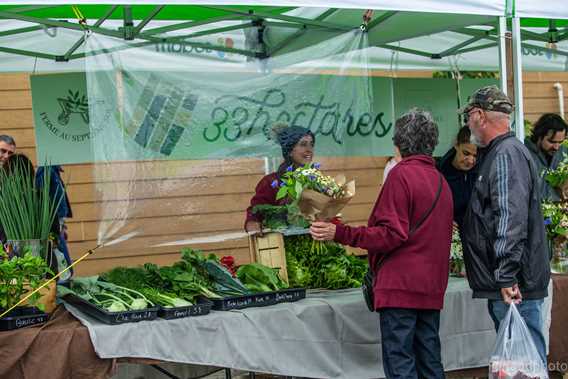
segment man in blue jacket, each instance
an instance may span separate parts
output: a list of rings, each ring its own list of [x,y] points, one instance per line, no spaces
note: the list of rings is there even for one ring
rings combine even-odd
[[[511,303],[515,302],[529,329],[542,360],[546,366],[546,347],[543,332],[543,300],[546,296],[550,277],[549,255],[545,229],[540,207],[539,179],[536,165],[524,144],[515,137],[509,126],[509,116],[513,109],[511,101],[497,86],[488,86],[475,91],[463,111],[472,134],[472,141],[480,147],[478,155],[478,174],[470,202],[464,219],[463,246],[467,278],[473,291],[473,298],[488,298],[488,309],[497,330]]]

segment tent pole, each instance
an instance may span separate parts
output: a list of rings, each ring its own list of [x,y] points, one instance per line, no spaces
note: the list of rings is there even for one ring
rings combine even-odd
[[[454,55],[462,54],[475,51],[481,50],[498,46],[497,42],[492,42],[490,43],[476,46],[468,48],[463,48],[459,50],[454,52]]]
[[[246,12],[220,6],[208,6],[202,5],[203,8],[212,9],[223,11],[237,15],[241,15],[254,18],[273,19],[303,24],[325,28],[330,30],[349,31],[355,29],[351,26],[348,26],[332,23],[314,20],[307,18],[297,17],[280,14],[275,14],[253,11]]]
[[[526,40],[531,40],[543,42],[549,42],[549,38],[546,36],[546,32],[544,35],[529,31],[530,30],[521,30],[521,34],[524,38]]]
[[[484,38],[484,37],[480,36],[476,36],[467,40],[440,53],[439,52],[440,57],[444,57],[455,54],[458,51],[463,48]]]
[[[56,60],[56,56],[52,54],[49,54],[24,50],[16,49],[5,47],[0,47],[0,52],[3,52],[11,54],[20,55],[31,57],[47,59],[54,60]]]
[[[500,83],[500,87],[503,92],[507,94],[507,79],[508,75],[507,68],[506,42],[507,34],[507,21],[505,17],[499,17],[499,27],[498,31],[499,39],[498,47],[499,55],[499,65]]]
[[[377,47],[405,53],[412,54],[425,57],[430,58],[435,54],[417,50],[398,46],[395,46],[387,44],[384,44],[380,45],[374,45]]]
[[[130,5],[123,5],[123,25],[124,37],[122,37],[126,40],[133,40],[134,38],[134,30],[135,32],[132,13],[132,9]]]
[[[63,61],[68,61],[70,56],[83,44],[85,40],[85,36],[83,36],[64,54],[63,59]],[[104,23],[112,14],[118,7],[116,4],[109,9],[105,15],[95,22],[94,27],[98,27]]]
[[[515,131],[517,138],[524,142],[524,120],[523,97],[522,59],[521,32],[520,21],[520,17],[513,17],[512,22],[513,57],[514,82],[515,112]]]
[[[389,11],[373,20],[368,23],[366,30],[369,31],[378,25],[382,23],[398,13],[399,12],[393,11]]]
[[[248,18],[241,15],[237,16],[233,15],[223,15],[225,16],[216,17],[204,20],[183,22],[182,23],[148,29],[142,32],[141,34],[148,36],[165,33],[178,30],[187,29],[193,28],[193,27],[205,25],[222,21],[236,21]]]
[[[84,27],[82,25],[69,22],[65,21],[59,21],[50,19],[46,19],[11,13],[9,12],[0,11],[0,19],[13,19],[33,23],[39,24],[51,27],[59,27],[73,30],[84,31]],[[113,30],[99,27],[89,26],[87,28],[93,32],[105,35],[114,37],[123,38],[123,33]]]
[[[297,31],[282,41],[281,41],[276,45],[272,47],[272,49],[267,53],[270,57],[292,41],[298,38],[304,34],[307,28],[307,24],[302,24],[302,28]],[[314,19],[321,22],[331,15],[338,9],[335,8],[330,8],[317,17]],[[270,22],[266,23],[270,26]]]
[[[39,25],[27,27],[22,28],[14,29],[3,31],[0,32],[0,37],[30,32],[40,30],[44,28],[44,27],[40,25]]]
[[[165,5],[159,5],[154,8],[150,14],[148,14],[146,18],[139,23],[134,29],[134,35],[135,35],[139,34],[144,27],[165,7]]]

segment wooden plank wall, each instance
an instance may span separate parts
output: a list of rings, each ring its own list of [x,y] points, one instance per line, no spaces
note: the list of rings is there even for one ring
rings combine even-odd
[[[77,258],[87,249],[96,245],[99,226],[109,227],[108,215],[101,214],[102,193],[107,195],[105,212],[121,209],[128,191],[134,191],[134,203],[127,204],[130,214],[135,216],[123,230],[143,230],[143,235],[98,251],[76,269],[79,275],[90,275],[118,265],[135,265],[150,261],[159,264],[169,264],[178,259],[180,246],[147,247],[165,242],[192,239],[202,240],[194,246],[223,255],[233,254],[239,263],[248,262],[248,243],[246,238],[238,235],[242,230],[244,211],[258,181],[264,173],[264,162],[255,158],[229,161],[169,162],[167,171],[162,163],[143,162],[135,164],[119,164],[94,170],[92,165],[65,165],[65,176],[75,216],[68,221],[70,248],[73,257]],[[36,161],[29,78],[27,74],[0,74],[0,133],[15,136],[19,149]],[[322,159],[323,166],[331,174],[342,172],[357,181],[357,196],[343,214],[348,222],[358,224],[365,222],[377,195],[385,162],[385,158]],[[553,84],[558,81],[568,90],[568,73],[526,73],[525,78],[525,97],[526,117],[533,122],[542,112],[558,112],[558,104]],[[144,171],[145,181],[130,189],[125,179],[131,175],[133,169]],[[221,242],[207,242],[204,238],[213,235],[235,236]],[[430,73],[398,73],[398,76],[429,77]]]

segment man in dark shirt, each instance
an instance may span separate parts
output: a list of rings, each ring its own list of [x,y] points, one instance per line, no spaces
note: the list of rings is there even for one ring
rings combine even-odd
[[[531,136],[525,139],[525,145],[530,152],[539,172],[541,197],[543,199],[554,201],[559,201],[561,196],[552,188],[548,184],[543,176],[543,171],[556,169],[568,151],[562,144],[565,140],[568,129],[568,125],[559,115],[551,113],[546,113],[541,116],[534,125],[533,131]]]

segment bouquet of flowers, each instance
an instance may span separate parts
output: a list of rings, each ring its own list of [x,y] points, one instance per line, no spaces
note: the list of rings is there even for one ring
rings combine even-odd
[[[555,258],[562,258],[566,253],[566,243],[568,239],[568,201],[556,203],[550,202],[543,202],[541,207],[548,238],[551,244],[553,254]]]
[[[556,189],[560,196],[564,200],[568,200],[568,155],[565,155],[563,159],[555,170],[548,170],[544,173],[544,177],[547,183],[552,187]]]
[[[282,175],[280,183],[275,184],[280,186],[276,197],[277,199],[290,198],[293,205],[297,205],[299,213],[305,218],[310,221],[319,220],[331,220],[336,217],[355,194],[355,181],[346,182],[345,176],[339,175],[334,178],[330,176],[326,176],[319,170],[320,165],[317,163],[303,165],[295,170],[292,166],[288,167],[286,172]]]
[[[566,239],[568,236],[568,201],[556,203],[550,202],[543,202],[541,207],[548,237],[552,241],[559,239]]]
[[[465,276],[465,270],[463,254],[463,249],[459,233],[457,228],[454,228],[452,236],[451,248],[450,253],[450,275],[454,276],[463,277]]]

